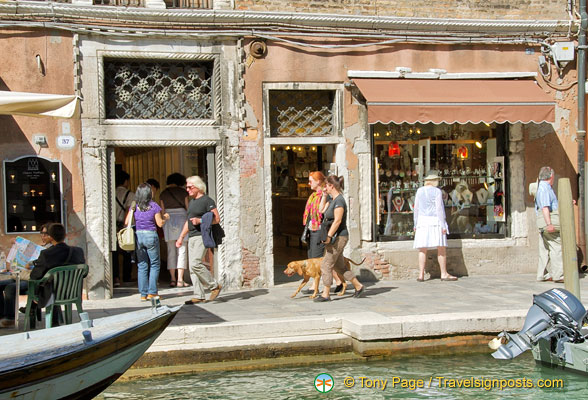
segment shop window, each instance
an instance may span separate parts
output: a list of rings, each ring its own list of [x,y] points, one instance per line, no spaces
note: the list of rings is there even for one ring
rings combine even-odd
[[[506,196],[508,183],[505,171],[507,135],[507,126],[478,124],[454,125],[441,124],[391,125],[376,124],[371,126],[373,142],[375,173],[375,230],[379,241],[410,240],[414,238],[413,208],[416,191],[423,183],[423,177],[430,168],[439,171],[441,178],[439,187],[442,191],[450,238],[501,238],[507,235],[507,207]]]
[[[327,175],[331,163],[334,159],[334,146],[306,145],[307,146],[296,145],[290,145],[282,146],[274,145],[271,147],[272,163],[272,193],[276,196],[298,197],[307,198],[312,192],[308,183],[309,173],[313,171],[320,171]]]
[[[271,137],[326,136],[335,134],[335,90],[269,90],[269,113]]]
[[[11,160],[4,160],[4,167],[5,199],[4,208],[6,233],[23,233],[38,232],[43,224],[51,222],[63,222],[62,198],[61,189],[61,162],[57,160],[51,160],[36,156],[26,156]]]
[[[213,100],[213,61],[143,60],[139,59],[135,60],[114,59],[104,58],[104,83],[106,119],[170,120],[207,119],[214,119]]]

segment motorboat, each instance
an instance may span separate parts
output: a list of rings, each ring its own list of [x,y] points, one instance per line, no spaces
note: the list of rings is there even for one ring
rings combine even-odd
[[[95,397],[120,377],[143,354],[170,323],[182,306],[170,307],[164,306],[154,299],[152,307],[107,317],[91,320],[86,312],[80,314],[81,322],[58,327],[14,334],[0,337],[0,399],[87,399]]]
[[[552,367],[567,369],[588,374],[588,331],[585,327],[587,320],[586,310],[580,301],[571,293],[564,289],[554,288],[538,295],[533,295],[533,304],[527,314],[522,330],[517,333],[502,332],[489,343],[490,347],[496,350],[492,355],[495,359],[511,359],[515,357],[530,349],[536,362]]]

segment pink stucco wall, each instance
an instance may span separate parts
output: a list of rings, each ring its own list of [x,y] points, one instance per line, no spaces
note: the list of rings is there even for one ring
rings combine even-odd
[[[0,120],[0,160],[13,159],[26,155],[37,155],[47,158],[62,161],[64,174],[63,195],[67,203],[68,236],[71,242],[80,242],[85,225],[80,219],[83,214],[84,202],[80,148],[81,126],[79,119],[61,119],[45,117],[7,116],[1,115]],[[74,63],[72,38],[70,34],[43,30],[13,30],[5,29],[0,31],[0,52],[3,56],[0,65],[0,90],[70,95],[74,94]],[[57,148],[56,141],[57,136],[63,133],[64,127],[63,123],[69,123],[70,134],[79,142],[73,150],[61,150]],[[4,235],[4,212],[0,208],[0,249],[7,250],[14,235]],[[48,147],[42,148],[32,142],[33,134],[47,135]],[[44,76],[38,69],[36,55],[40,55],[44,66]],[[38,235],[23,235],[38,242]]]

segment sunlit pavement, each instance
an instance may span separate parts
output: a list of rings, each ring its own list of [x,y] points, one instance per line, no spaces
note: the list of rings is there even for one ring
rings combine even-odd
[[[184,305],[185,301],[191,298],[192,288],[160,288],[160,302],[167,306],[183,305],[177,316],[149,351],[153,352],[182,351],[189,349],[215,349],[239,345],[243,347],[279,342],[283,346],[307,345],[310,341],[334,343],[348,339],[361,341],[411,339],[452,335],[486,333],[520,329],[532,301],[532,295],[541,293],[554,287],[565,288],[564,284],[536,281],[534,274],[504,275],[461,277],[457,282],[448,282],[437,279],[420,282],[413,280],[365,282],[365,297],[354,298],[351,284],[344,296],[331,295],[332,302],[314,303],[305,289],[294,298],[290,297],[300,283],[299,279],[272,287],[243,290],[223,290],[215,301],[196,305]],[[85,300],[83,306],[92,319],[127,312],[151,306],[151,302],[142,302],[135,286],[115,289],[115,298],[107,300]],[[581,292],[588,296],[588,279],[580,278]],[[15,333],[13,329],[4,329],[2,334]]]
[[[350,284],[344,297],[331,294],[331,302],[314,303],[304,288],[295,298],[290,298],[300,281],[286,283],[269,288],[250,289],[235,291],[224,290],[214,302],[184,306],[171,326],[211,323],[249,321],[259,319],[323,316],[335,313],[358,313],[370,311],[390,317],[448,313],[512,310],[527,310],[532,304],[532,295],[541,293],[554,287],[565,288],[564,284],[537,282],[532,274],[461,277],[457,282],[447,282],[437,279],[421,282],[414,280],[365,282],[366,289],[363,298],[353,298],[354,289]],[[116,291],[115,298],[108,300],[83,301],[84,310],[89,312],[92,319],[151,306],[146,302],[141,302],[136,288],[125,288]],[[166,305],[179,305],[191,298],[192,288],[160,288],[161,302]],[[588,279],[581,278],[580,283],[581,292],[588,293]]]

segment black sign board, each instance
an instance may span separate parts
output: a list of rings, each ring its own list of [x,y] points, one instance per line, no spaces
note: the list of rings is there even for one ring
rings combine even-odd
[[[37,156],[24,156],[13,160],[4,160],[4,199],[5,233],[28,233],[40,231],[42,225],[51,222],[63,222],[61,173],[63,168],[59,160],[52,160]]]

